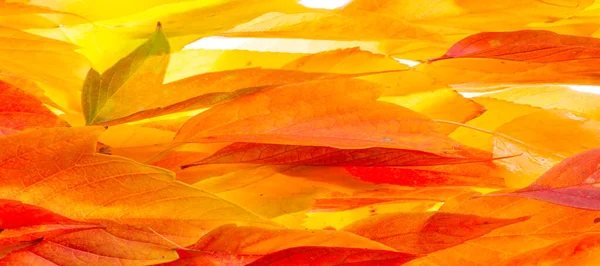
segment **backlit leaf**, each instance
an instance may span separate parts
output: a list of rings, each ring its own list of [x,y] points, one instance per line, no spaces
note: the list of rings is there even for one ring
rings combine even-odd
[[[298,247],[284,250],[270,254],[250,264],[251,266],[264,265],[356,265],[360,265],[371,266],[384,264],[385,265],[401,265],[417,257],[416,256],[404,253],[388,251],[351,248],[329,247]]]
[[[594,210],[600,210],[600,190],[597,184],[600,183],[600,176],[597,172],[600,161],[600,149],[593,149],[564,160],[539,177],[536,181],[527,187],[508,194],[509,195],[532,198],[547,201],[558,204],[579,208]]]
[[[456,164],[491,160],[486,157],[445,157],[433,154],[418,151],[383,148],[351,149],[339,149],[327,147],[248,143],[234,143],[218,151],[209,157],[197,162],[183,166],[184,168],[196,165],[211,164],[245,163],[256,164],[289,165],[339,166],[420,166],[433,165]]]
[[[43,106],[41,101],[18,88],[4,82],[0,82],[0,100],[3,104],[0,107],[0,136],[12,134],[28,128],[64,126],[68,125],[45,107]]]
[[[161,91],[152,88],[161,87],[169,60],[170,47],[159,23],[154,34],[150,39],[116,64],[101,74],[93,69],[89,71],[85,81],[82,93],[82,104],[87,124],[95,124],[108,121],[126,116],[142,110],[155,99],[168,96],[169,91],[164,91],[158,95]],[[143,87],[145,91],[152,91],[152,93],[143,93],[138,90]]]
[[[19,200],[25,203],[39,206],[73,219],[108,219],[127,224],[144,227],[149,227],[157,231],[185,237],[192,242],[204,232],[225,223],[236,223],[272,226],[272,224],[238,206],[205,192],[176,181],[172,173],[164,169],[140,164],[125,158],[100,154],[94,154],[97,137],[102,130],[95,127],[85,128],[61,128],[27,131],[0,138],[2,168],[0,170],[0,197]],[[175,205],[181,210],[175,213],[171,210]]]
[[[437,213],[406,213],[386,214],[373,217],[358,221],[342,229],[388,245],[398,251],[413,254],[426,254],[462,243],[468,240],[482,236],[495,229],[525,220],[528,218],[503,219],[499,219],[469,215],[439,212]]]
[[[500,136],[496,136],[494,140],[494,152],[495,156],[522,154],[522,155],[496,162],[516,174],[506,176],[507,185],[513,187],[524,187],[528,185],[557,163],[566,158],[593,148],[600,147],[600,140],[598,136],[600,132],[600,122],[579,117],[567,111],[555,110],[543,110],[519,117],[500,127],[495,131],[513,139]]]
[[[173,250],[155,245],[127,240],[116,237],[108,233],[102,229],[91,229],[62,235],[43,240],[39,243],[24,249],[11,253],[7,257],[0,259],[0,265],[25,265],[35,261],[35,265],[88,265],[92,264],[101,265],[133,265],[156,264],[171,261],[177,259],[177,254]],[[41,264],[36,261],[43,260],[47,264]]]
[[[249,142],[295,145],[326,146],[341,148],[361,148],[373,146],[406,149],[415,149],[438,154],[467,154],[479,152],[466,147],[462,147],[442,134],[435,131],[436,123],[428,118],[408,109],[392,104],[375,101],[381,88],[373,83],[349,79],[337,79],[337,80],[300,83],[296,85],[283,86],[256,93],[210,109],[189,120],[179,131],[175,138],[176,142]],[[338,99],[333,105],[329,99]],[[321,95],[316,98],[311,95]]]

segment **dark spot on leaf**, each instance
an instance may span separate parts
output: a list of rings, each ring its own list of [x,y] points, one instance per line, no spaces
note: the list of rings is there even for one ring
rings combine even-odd
[[[595,218],[594,221],[594,223],[599,223],[600,221],[600,216],[599,218]]]

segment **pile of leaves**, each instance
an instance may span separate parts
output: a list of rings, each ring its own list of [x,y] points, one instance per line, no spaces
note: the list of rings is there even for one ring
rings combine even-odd
[[[600,85],[600,3],[592,0],[529,0],[507,1],[455,0],[355,0],[336,10],[306,8],[293,0],[159,0],[145,1],[101,0],[21,0],[0,2],[0,265],[553,265],[600,265],[600,95],[573,91],[566,84]],[[182,49],[199,38],[238,41],[237,49]],[[414,60],[420,64],[409,66],[396,59]],[[477,97],[465,98],[466,92],[477,92]]]

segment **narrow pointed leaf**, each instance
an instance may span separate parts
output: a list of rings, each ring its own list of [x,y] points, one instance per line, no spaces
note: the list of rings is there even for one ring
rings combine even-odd
[[[472,239],[482,236],[495,229],[515,223],[521,222],[527,219],[526,217],[513,219],[502,219],[450,213],[439,212],[437,213],[401,213],[381,215],[361,220],[346,227],[343,230],[380,242],[394,248],[395,250],[412,254],[425,254],[457,245],[466,241]]]
[[[380,265],[401,265],[417,257],[413,255],[404,253],[389,251],[352,248],[328,247],[298,247],[284,250],[270,254],[254,262],[249,264],[249,266],[269,265],[313,265],[317,266],[326,265],[346,266],[357,265],[371,266]]]
[[[352,149],[339,149],[327,147],[249,143],[234,143],[218,151],[209,157],[198,162],[182,166],[183,169],[194,165],[244,163],[259,164],[286,165],[340,166],[418,166],[433,165],[458,164],[481,161],[487,161],[492,159],[484,157],[479,158],[475,157],[446,157],[420,151],[382,148]]]
[[[600,173],[597,168],[600,162],[600,149],[594,149],[566,159],[556,165],[537,179],[534,183],[527,187],[508,194],[513,196],[526,197],[541,200],[572,207],[593,210],[600,210],[600,189],[597,184],[600,184]]]

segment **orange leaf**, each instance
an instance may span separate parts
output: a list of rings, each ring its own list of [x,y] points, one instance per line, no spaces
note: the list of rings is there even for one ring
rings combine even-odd
[[[600,172],[598,172],[598,166],[600,163],[600,149],[594,149],[582,153],[564,160],[539,177],[535,182],[527,187],[505,195],[525,197],[541,200],[572,207],[594,210],[600,210],[600,189],[597,188],[600,181]]]
[[[298,247],[284,250],[270,254],[252,263],[248,264],[249,266],[268,265],[312,265],[316,266],[325,265],[338,265],[342,266],[359,265],[369,266],[382,265],[401,265],[408,261],[416,258],[416,256],[409,254],[390,251],[374,250],[354,248],[326,247]]]
[[[195,244],[188,247],[191,250],[178,250],[179,256],[186,259],[193,258],[206,258],[219,265],[228,264],[245,264],[253,261],[267,254],[290,248],[302,246],[337,247],[344,248],[367,248],[377,250],[386,250],[391,251],[392,249],[379,243],[343,231],[323,230],[297,230],[285,229],[275,230],[253,227],[240,227],[232,225],[225,225],[213,230],[203,237]],[[234,242],[230,241],[233,239],[237,240]]]
[[[376,101],[381,88],[374,84],[352,79],[337,79],[328,81],[317,81],[279,87],[256,93],[210,109],[189,120],[179,131],[175,138],[175,142],[249,142],[292,145],[325,146],[340,148],[355,148],[380,147],[419,150],[439,154],[461,154],[466,155],[480,152],[455,142],[435,131],[436,123],[426,117],[400,106]]]
[[[346,171],[353,176],[363,181],[381,184],[393,184],[402,186],[423,187],[448,186],[472,186],[495,187],[504,185],[503,172],[496,166],[492,163],[468,163],[470,164],[448,165],[428,167],[345,167]]]
[[[0,189],[0,197],[17,200],[42,207],[74,219],[112,219],[117,222],[144,227],[149,227],[157,231],[185,237],[192,242],[204,232],[222,224],[237,222],[248,224],[273,226],[271,223],[237,206],[205,192],[176,181],[172,173],[164,169],[140,164],[125,158],[94,153],[98,135],[103,129],[95,127],[84,128],[63,128],[43,129],[27,131],[0,138],[0,150],[4,151],[0,156],[0,181],[3,185]],[[180,211],[174,213],[175,205]]]
[[[449,0],[422,0],[417,2],[408,0],[354,0],[342,10],[352,11],[357,10],[368,11],[381,15],[390,16],[416,23],[437,27],[466,29],[479,31],[492,30],[504,31],[525,28],[529,23],[541,21],[555,21],[564,18],[569,18],[592,4],[591,0],[540,1],[534,0],[510,1]]]
[[[497,163],[505,167],[515,175],[506,175],[507,186],[522,188],[528,185],[554,165],[564,159],[590,149],[600,147],[600,140],[598,136],[600,132],[600,122],[579,117],[567,111],[557,110],[543,110],[519,117],[497,128],[496,132],[513,139],[497,136],[494,140],[494,152],[495,156],[523,154],[519,156],[497,161]]]
[[[335,12],[330,12],[286,14],[273,12],[266,14],[246,23],[237,26],[221,35],[227,36],[246,37],[290,38],[336,40],[388,40],[419,39],[436,40],[441,39],[439,35],[420,26],[390,17],[377,15],[366,12],[355,11],[350,14],[346,14]]]
[[[305,56],[288,63],[281,68],[285,70],[291,70],[311,72],[340,73],[351,74],[380,71],[393,70],[409,70],[408,66],[401,64],[391,57],[364,51],[355,47],[356,48],[338,49]]]
[[[32,205],[22,204],[21,202],[8,200],[0,200],[0,250],[9,249],[16,244],[17,247],[28,242],[51,237],[71,232],[101,227],[103,226],[88,223],[78,222],[41,208]],[[1,253],[0,251],[0,257],[3,257]]]
[[[80,111],[80,99],[76,92],[80,91],[86,72],[89,66],[87,59],[74,51],[77,47],[71,44],[42,37],[12,28],[4,27],[0,27],[0,41],[2,44],[0,47],[0,70],[6,75],[15,76],[18,78],[30,79],[46,86],[47,94],[54,102],[67,109],[75,111]],[[35,58],[35,63],[25,64],[22,62],[31,62],[32,58]]]
[[[539,86],[535,87],[521,87],[511,88],[494,93],[486,94],[485,97],[503,100],[523,104],[535,106],[547,109],[560,109],[572,111],[591,119],[600,120],[600,96],[593,93],[587,93],[575,91],[567,87],[561,86]]]
[[[561,241],[546,247],[530,251],[514,257],[497,265],[503,265],[507,266],[512,265],[525,265],[534,263],[538,264],[546,264],[550,263],[554,265],[595,265],[600,263],[600,234],[590,233]]]
[[[171,261],[178,258],[176,252],[170,249],[151,244],[126,240],[114,236],[101,229],[91,229],[82,231],[62,235],[43,240],[39,243],[21,250],[12,253],[0,260],[0,265],[117,265],[145,265]],[[38,263],[43,258],[44,263]],[[34,262],[36,264],[27,264]]]
[[[440,211],[459,213],[504,219],[513,219],[524,216],[532,216],[528,220],[503,227],[495,230],[481,237],[470,240],[454,247],[434,252],[407,265],[420,265],[419,263],[442,265],[446,264],[455,265],[486,265],[495,264],[523,253],[550,245],[558,241],[589,232],[600,232],[600,224],[595,222],[600,215],[600,211],[591,211],[562,206],[532,199],[506,196],[472,198],[473,194],[465,194],[464,197],[457,197],[444,203]]]
[[[465,98],[454,90],[445,88],[447,89],[439,89],[431,91],[417,92],[403,96],[383,97],[378,100],[393,103],[410,109],[425,115],[433,119],[441,120],[445,120],[463,123],[473,119],[479,116],[487,110],[482,105],[470,99]],[[450,133],[459,126],[445,124],[440,124],[438,131]]]
[[[324,80],[344,76],[342,75],[323,73],[309,73],[297,71],[254,68],[249,68],[207,73],[185,78],[164,85],[159,89],[168,93],[169,97],[154,97],[153,103],[142,109],[147,109],[126,116],[102,123],[104,125],[111,125],[179,112],[209,107],[222,102],[229,101],[260,91],[276,86],[293,83],[304,82],[314,80]]]
[[[4,82],[0,82],[0,102],[3,102],[0,106],[0,136],[12,134],[28,128],[41,127],[47,127],[63,126],[68,125],[45,107],[43,106],[41,101],[18,88]]]
[[[517,104],[505,101],[482,97],[472,98],[475,102],[484,106],[486,110],[482,115],[466,123],[469,126],[482,129],[489,131],[494,131],[501,126],[518,117],[541,110],[541,109],[526,105]],[[478,131],[464,127],[459,127],[448,136],[464,144],[484,150],[489,151],[493,151],[493,142],[494,136],[491,134]]]
[[[425,254],[451,247],[486,234],[495,229],[508,225],[524,221],[527,217],[511,219],[500,219],[442,212],[434,212],[430,213],[405,213],[385,214],[364,219],[347,226],[343,230],[380,242],[394,248],[395,250],[412,254]]]
[[[273,167],[265,166],[259,167],[242,165],[227,165],[221,169],[215,169],[210,164],[204,174],[208,177],[196,182],[193,186],[214,194],[224,199],[243,206],[267,218],[273,218],[286,214],[310,210],[314,200],[317,196],[336,191],[350,190],[354,188],[363,188],[369,184],[331,173],[321,167],[291,167],[287,166],[279,167]],[[199,166],[189,169],[202,168],[207,166]]]

